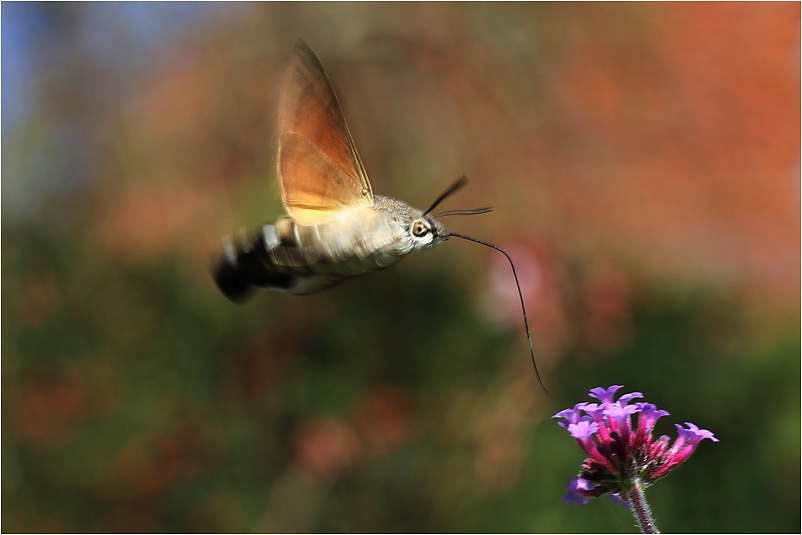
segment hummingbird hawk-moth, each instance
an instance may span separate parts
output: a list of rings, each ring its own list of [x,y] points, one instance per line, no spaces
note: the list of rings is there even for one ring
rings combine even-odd
[[[518,284],[514,266],[506,252],[496,246],[468,236],[447,231],[437,218],[448,215],[482,214],[493,209],[488,207],[469,210],[453,210],[430,215],[436,206],[467,183],[464,176],[443,192],[427,210],[422,211],[394,198],[374,194],[370,182],[347,125],[331,81],[313,50],[304,41],[298,41],[281,86],[279,112],[278,179],[286,213],[252,233],[229,234],[223,238],[223,253],[213,267],[214,280],[224,295],[234,302],[244,300],[257,288],[265,288],[303,295],[322,291],[350,278],[386,268],[411,253],[433,248],[451,237],[466,239],[495,249],[507,256]],[[534,354],[520,285],[518,289],[533,363]]]

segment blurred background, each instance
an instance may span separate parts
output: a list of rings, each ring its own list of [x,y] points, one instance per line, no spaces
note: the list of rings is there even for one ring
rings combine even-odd
[[[657,430],[675,437],[674,424],[690,421],[715,433],[721,443],[703,442],[692,459],[647,492],[659,527],[673,532],[800,532],[800,5],[796,3],[2,3],[2,531],[83,532],[633,532],[632,515],[603,497],[582,507],[564,505],[565,483],[579,471],[583,453],[550,416],[585,400],[590,388],[620,383],[669,413]],[[492,215],[447,219],[448,228],[506,247],[515,260],[527,303],[539,365],[554,399],[540,391],[532,371],[513,279],[502,255],[457,239],[381,272],[305,298],[264,291],[242,307],[228,303],[215,288],[208,271],[223,234],[282,214],[275,176],[277,93],[281,74],[298,37],[316,49],[335,84],[375,191],[423,208],[462,173],[472,182],[442,209],[494,205]]]

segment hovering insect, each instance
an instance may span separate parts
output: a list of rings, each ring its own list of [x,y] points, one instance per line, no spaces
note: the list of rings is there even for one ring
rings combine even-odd
[[[249,235],[244,231],[223,237],[223,253],[213,266],[213,277],[220,290],[232,301],[243,301],[257,288],[267,288],[302,295],[322,291],[350,278],[386,268],[411,253],[432,248],[454,236],[501,251],[510,263],[519,293],[532,360],[538,380],[545,390],[536,365],[523,299],[513,263],[505,251],[493,245],[471,237],[447,231],[437,218],[442,216],[481,214],[493,210],[489,207],[466,210],[452,210],[430,215],[438,204],[468,183],[464,176],[443,192],[427,210],[422,211],[390,197],[375,195],[350,133],[331,82],[318,57],[305,42],[299,40],[283,80],[280,96],[279,119],[278,177],[286,213]]]

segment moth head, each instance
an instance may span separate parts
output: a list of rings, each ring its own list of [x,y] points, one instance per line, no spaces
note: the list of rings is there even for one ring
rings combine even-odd
[[[443,225],[432,217],[423,215],[412,218],[409,224],[408,231],[413,243],[414,249],[426,249],[431,248],[446,240],[448,235]]]
[[[467,178],[462,176],[441,194],[426,211],[422,212],[412,209],[408,222],[407,232],[411,239],[414,249],[426,249],[431,248],[448,239],[449,234],[444,227],[436,218],[448,215],[465,215],[485,213],[493,209],[488,207],[468,210],[452,210],[429,215],[441,202],[452,195],[467,184]]]

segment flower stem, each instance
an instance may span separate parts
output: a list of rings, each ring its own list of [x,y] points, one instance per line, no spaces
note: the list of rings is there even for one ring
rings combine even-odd
[[[637,521],[639,527],[642,533],[647,533],[651,534],[660,533],[656,525],[645,497],[644,489],[640,480],[636,479],[632,488],[627,494],[632,507],[632,511]]]

